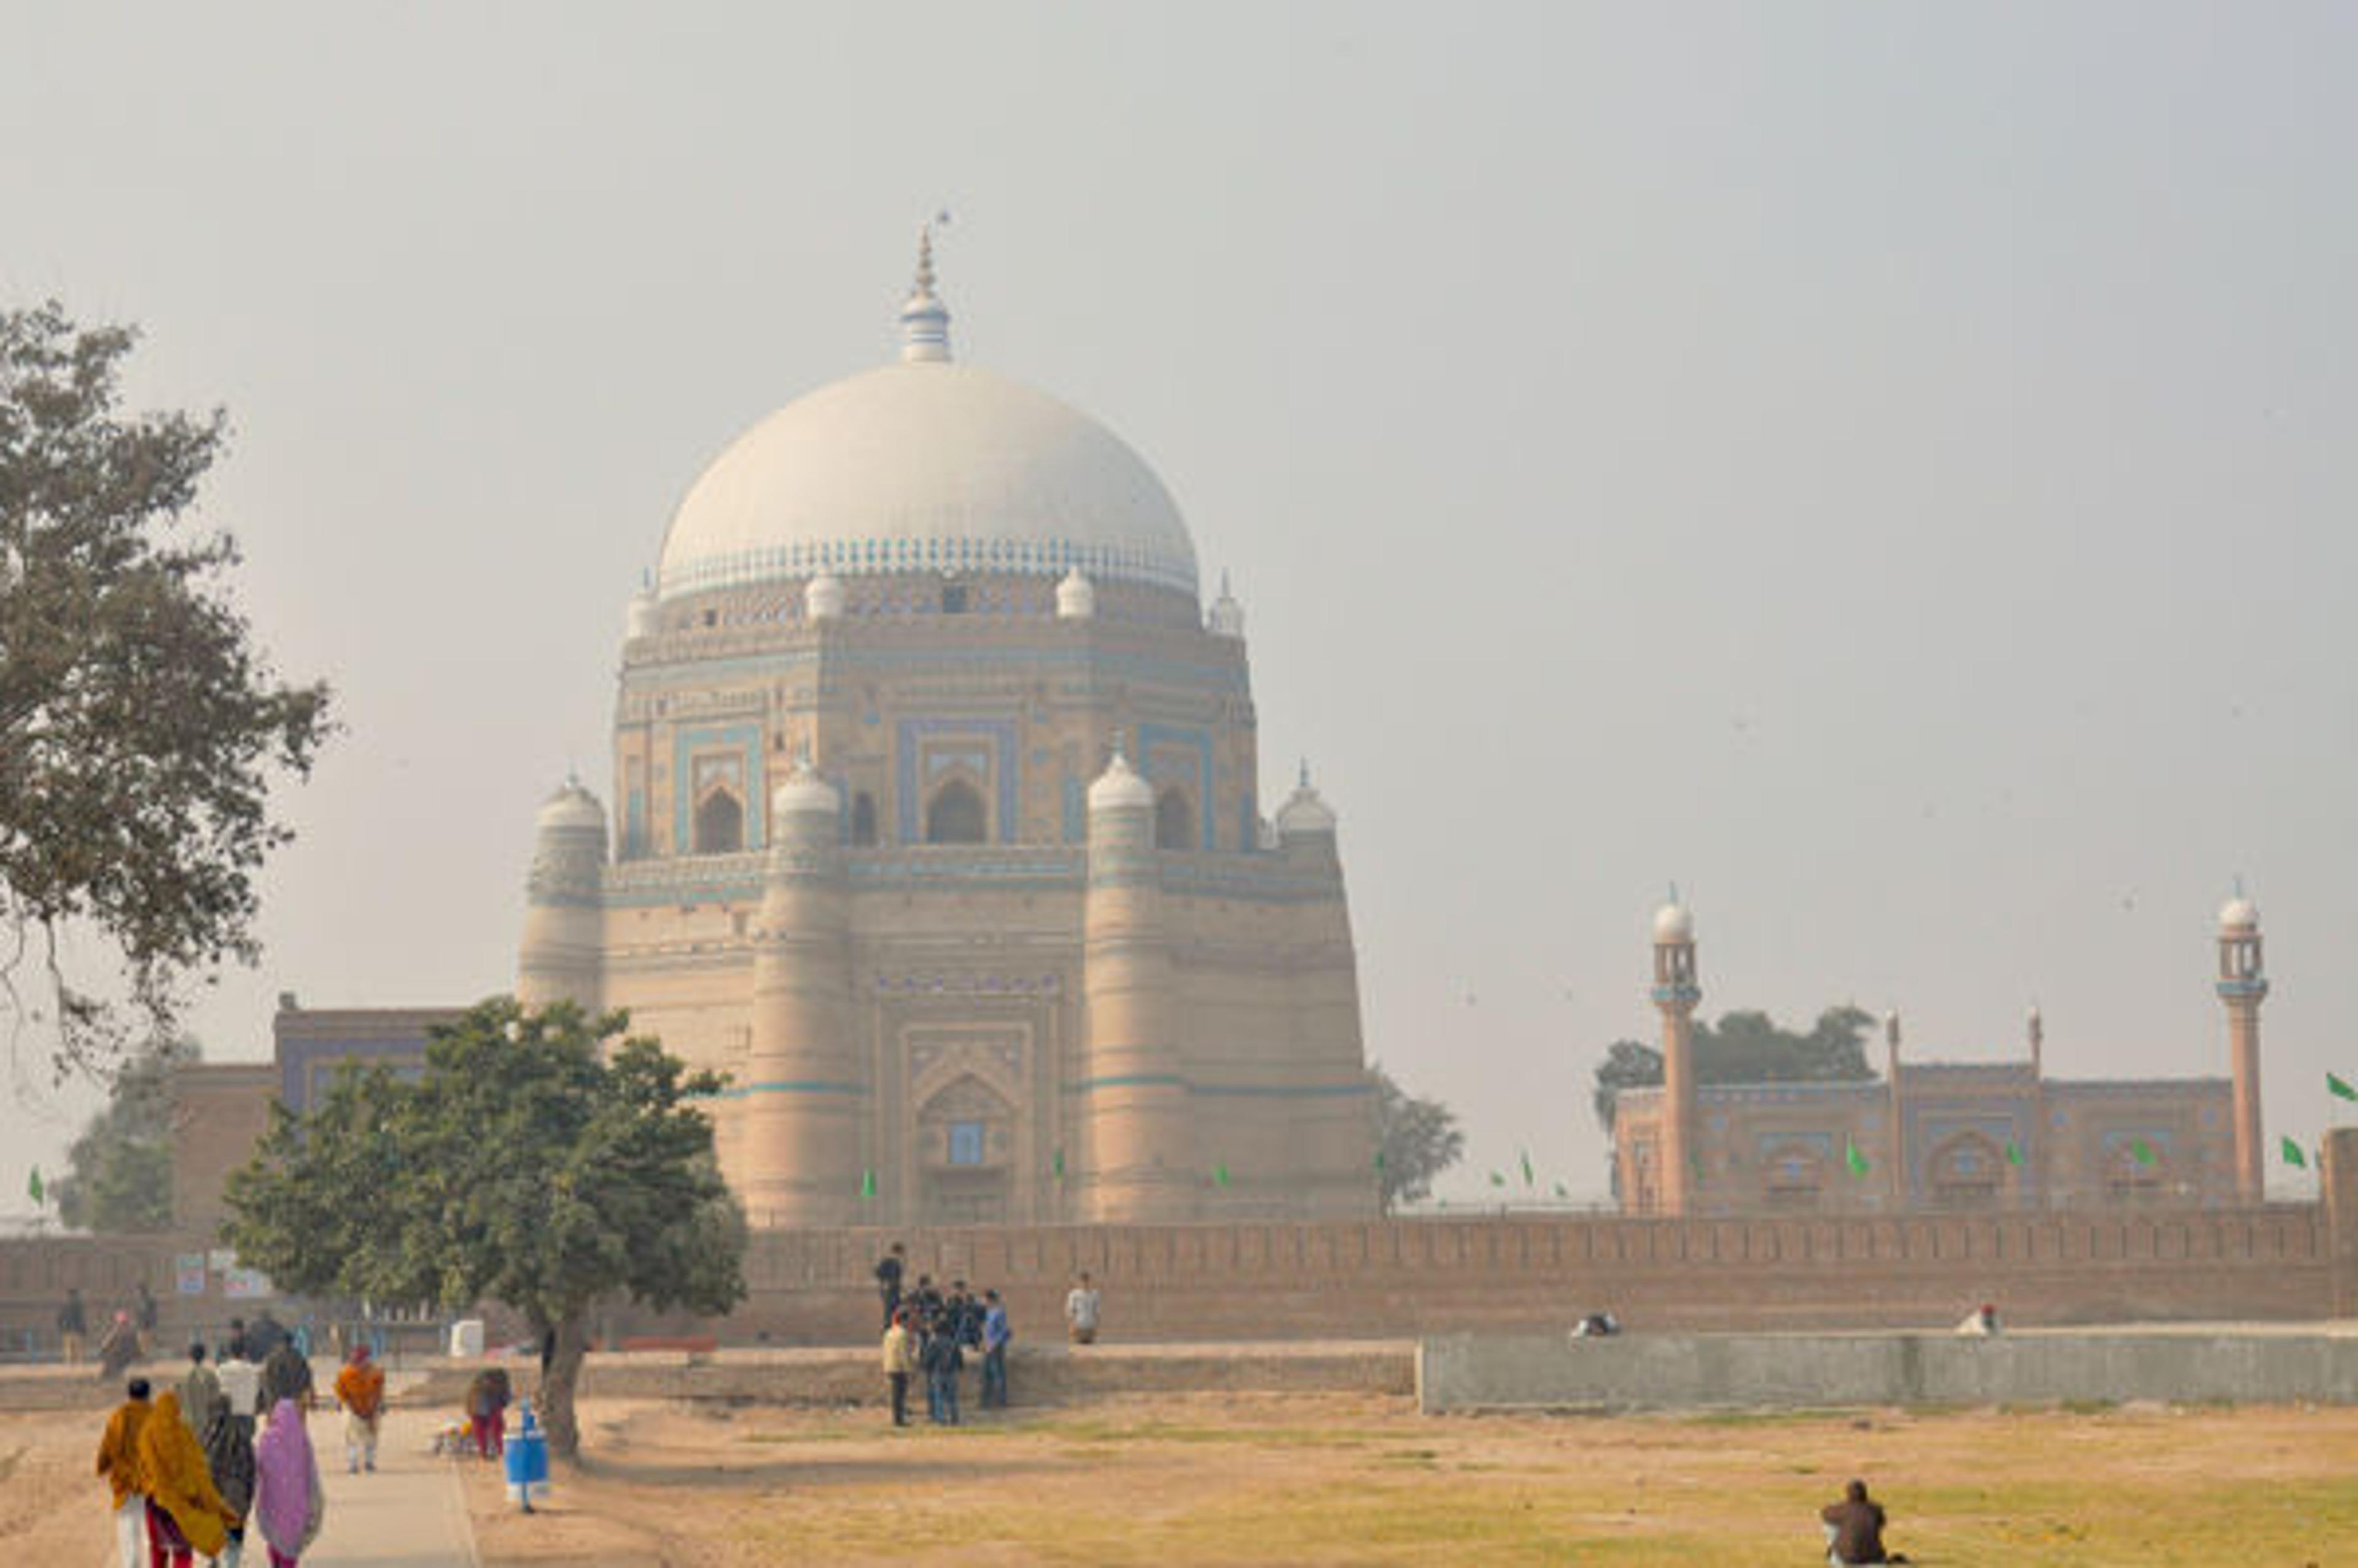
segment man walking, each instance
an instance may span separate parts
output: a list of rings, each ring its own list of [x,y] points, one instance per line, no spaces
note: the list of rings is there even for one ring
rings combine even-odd
[[[897,1310],[884,1334],[882,1346],[882,1368],[888,1380],[893,1424],[898,1428],[907,1426],[906,1400],[909,1378],[916,1368],[916,1357],[908,1325],[908,1314]]]
[[[1065,1308],[1069,1326],[1071,1342],[1076,1345],[1088,1345],[1094,1343],[1098,1331],[1102,1298],[1092,1283],[1090,1275],[1085,1271],[1078,1273],[1077,1281],[1067,1296]]]
[[[232,1416],[243,1424],[242,1430],[249,1442],[252,1438],[261,1388],[261,1370],[249,1357],[243,1338],[233,1331],[217,1363],[216,1371],[222,1394],[227,1400]]]
[[[987,1289],[984,1293],[986,1307],[981,1329],[982,1362],[980,1402],[984,1408],[1003,1408],[1007,1405],[1006,1353],[1011,1334],[1007,1314],[999,1292],[994,1289]]]
[[[223,1390],[215,1370],[206,1364],[207,1347],[200,1342],[192,1342],[188,1349],[191,1366],[179,1385],[181,1414],[192,1435],[200,1436],[214,1400]]]
[[[369,1347],[362,1343],[353,1347],[347,1363],[339,1372],[334,1386],[337,1400],[343,1409],[349,1472],[374,1471],[380,1423],[384,1403],[384,1372],[373,1363]]]
[[[146,1488],[142,1479],[138,1455],[138,1440],[145,1424],[155,1414],[149,1402],[150,1386],[145,1378],[133,1378],[126,1386],[126,1399],[111,1415],[96,1456],[95,1474],[110,1484],[115,1515],[120,1568],[143,1568],[148,1560],[146,1534]]]

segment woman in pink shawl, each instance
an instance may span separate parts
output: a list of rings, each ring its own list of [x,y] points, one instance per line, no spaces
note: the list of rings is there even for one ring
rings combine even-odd
[[[323,1519],[324,1498],[318,1466],[300,1410],[292,1399],[281,1399],[273,1411],[267,1427],[254,1444],[255,1479],[254,1518],[267,1545],[271,1568],[293,1568],[318,1535]]]

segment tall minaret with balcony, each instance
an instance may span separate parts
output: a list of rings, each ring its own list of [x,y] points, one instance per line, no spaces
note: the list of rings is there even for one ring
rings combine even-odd
[[[1693,920],[1672,889],[1671,899],[1654,917],[1654,1002],[1662,1014],[1663,1089],[1658,1178],[1658,1213],[1678,1217],[1695,1212],[1700,1206],[1700,1141],[1693,1048],[1693,1015],[1702,997],[1697,979]]]
[[[2235,1167],[2239,1201],[2255,1206],[2264,1200],[2264,1152],[2262,1143],[2259,1012],[2269,988],[2265,972],[2258,910],[2240,891],[2220,912],[2218,936],[2219,965],[2216,989],[2227,1011],[2232,1067]]]

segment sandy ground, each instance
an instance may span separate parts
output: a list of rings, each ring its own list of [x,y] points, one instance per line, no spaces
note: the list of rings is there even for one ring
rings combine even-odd
[[[1409,1563],[1811,1564],[1823,1562],[1813,1514],[1853,1475],[1864,1476],[1893,1511],[1892,1545],[1937,1568],[2039,1561],[2087,1565],[2358,1564],[2358,1409],[1887,1411],[1678,1418],[1420,1417],[1407,1401],[1374,1397],[1209,1395],[1129,1400],[893,1433],[876,1411],[715,1411],[613,1402],[584,1407],[592,1457],[529,1519],[504,1503],[489,1465],[468,1476],[479,1545],[487,1565],[720,1568],[759,1563]]]
[[[873,1409],[816,1411],[593,1401],[583,1411],[592,1453],[530,1519],[513,1511],[490,1465],[459,1466],[488,1568],[733,1568],[754,1563],[1380,1563],[1815,1564],[1813,1514],[1852,1474],[1865,1476],[1894,1512],[1893,1544],[1934,1568],[2032,1562],[2136,1567],[2358,1563],[2358,1409],[1854,1411],[1775,1416],[1422,1418],[1402,1399],[1230,1394],[1128,1399],[894,1433]],[[107,1547],[106,1493],[90,1474],[98,1418],[44,1414],[0,1416],[0,1563],[98,1564]]]

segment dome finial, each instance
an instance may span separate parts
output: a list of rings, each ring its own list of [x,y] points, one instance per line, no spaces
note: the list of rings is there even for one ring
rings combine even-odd
[[[936,229],[949,222],[950,213],[943,210],[921,227],[917,263],[911,292],[899,315],[903,337],[902,358],[906,362],[945,362],[951,359],[948,336],[949,314],[936,294],[936,274],[933,256],[933,241]]]

